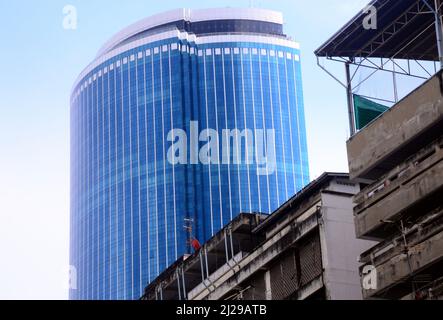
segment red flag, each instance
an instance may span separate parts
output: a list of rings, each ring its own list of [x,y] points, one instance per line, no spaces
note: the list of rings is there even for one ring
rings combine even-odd
[[[193,239],[191,242],[191,244],[194,250],[196,251],[200,250],[201,246],[200,242],[196,239]]]

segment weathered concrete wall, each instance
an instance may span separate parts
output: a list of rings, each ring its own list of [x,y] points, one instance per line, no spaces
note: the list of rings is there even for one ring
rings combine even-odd
[[[443,122],[443,105],[441,72],[440,72],[413,92],[384,114],[380,118],[358,133],[348,141],[347,145],[350,174],[351,179],[359,178],[372,180],[376,179],[385,171],[392,169],[395,165],[397,160],[405,160],[400,157],[395,158],[395,152],[400,150],[410,144],[414,147],[413,141],[414,141],[437,123]],[[443,128],[439,129],[443,132]]]
[[[352,210],[353,206],[352,197],[347,198],[337,195],[324,193],[322,196],[323,204],[322,212],[323,216],[321,237],[322,241],[322,250],[324,270],[324,279],[330,300],[362,300],[362,293],[360,281],[358,257],[360,253],[367,250],[376,244],[375,242],[356,239],[355,234]],[[356,185],[354,192],[359,191]]]

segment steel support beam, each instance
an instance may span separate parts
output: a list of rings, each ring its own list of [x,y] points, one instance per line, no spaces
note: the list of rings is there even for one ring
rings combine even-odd
[[[441,11],[441,0],[435,0],[435,22],[437,41],[438,52],[439,54],[440,68],[443,69],[443,27]]]
[[[443,31],[442,27],[443,25],[442,21],[441,8],[441,0],[434,0],[434,6],[431,5],[428,1],[429,0],[421,0],[428,8],[434,14],[435,20],[436,37],[438,53],[439,57],[440,65],[441,69],[443,69]]]
[[[354,105],[353,100],[352,81],[350,71],[350,63],[346,63],[345,65],[346,73],[346,77],[347,89],[346,87],[347,94],[348,114],[349,120],[350,132],[351,138],[356,132],[355,120]]]

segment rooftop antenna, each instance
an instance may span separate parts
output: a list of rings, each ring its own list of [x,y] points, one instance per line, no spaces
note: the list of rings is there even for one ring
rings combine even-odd
[[[194,235],[193,233],[193,229],[194,219],[190,218],[185,218],[184,220],[184,224],[183,228],[187,234],[187,243],[188,251],[191,255],[191,249],[193,249],[195,253],[196,252],[197,252],[201,249],[202,245]]]
[[[193,219],[185,218],[184,221],[184,225],[183,227],[187,235],[187,237],[186,238],[188,247],[192,246],[191,245],[191,242],[193,238]]]
[[[189,218],[185,218],[184,221],[184,225],[183,227],[186,233],[186,241],[189,254],[191,252],[191,248],[195,248],[196,243],[196,239],[194,235],[193,234],[193,229],[194,219]]]

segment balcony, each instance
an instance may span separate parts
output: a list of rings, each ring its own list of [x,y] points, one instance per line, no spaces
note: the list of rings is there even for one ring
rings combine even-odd
[[[383,242],[360,255],[360,261],[365,264],[361,267],[361,273],[366,265],[371,265],[375,267],[377,279],[376,288],[368,289],[363,289],[363,295],[366,299],[371,298],[380,298],[389,297],[393,299],[399,299],[404,297],[408,294],[415,291],[416,293],[422,289],[434,284],[434,279],[442,278],[443,272],[443,209],[439,208],[413,225],[406,227],[389,241]]]
[[[351,179],[376,180],[401,163],[410,155],[416,153],[430,142],[436,139],[443,134],[443,89],[442,70],[411,93],[376,120],[352,137],[347,144],[348,156]]]
[[[395,226],[401,220],[416,221],[439,205],[443,196],[443,136],[421,150],[415,155],[392,170],[387,174],[362,191],[354,199],[355,204],[354,211],[357,237],[374,240],[383,240],[395,231]]]

